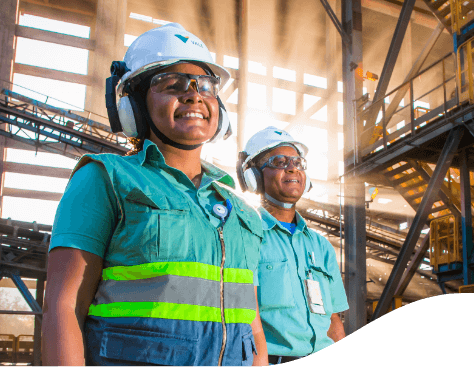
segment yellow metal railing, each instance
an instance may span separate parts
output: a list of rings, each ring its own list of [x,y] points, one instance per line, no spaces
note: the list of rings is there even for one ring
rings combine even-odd
[[[448,215],[432,220],[430,224],[430,264],[438,271],[439,265],[457,262],[462,262],[462,243],[460,233],[460,224],[458,219],[453,215]]]
[[[474,41],[474,37],[464,43],[459,47],[457,53],[458,73],[459,83],[458,81],[459,95],[459,102],[469,101],[470,104],[474,103],[473,72]]]
[[[465,24],[467,20],[462,10],[462,3],[466,0],[450,0],[451,13],[452,23],[452,27],[453,33],[456,32],[459,34],[461,29]]]

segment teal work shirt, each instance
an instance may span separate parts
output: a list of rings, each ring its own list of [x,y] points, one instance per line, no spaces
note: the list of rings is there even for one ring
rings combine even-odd
[[[260,253],[258,299],[260,315],[267,343],[269,355],[298,356],[304,356],[318,351],[334,343],[327,335],[331,320],[331,315],[348,309],[347,298],[333,247],[325,238],[308,227],[300,214],[296,211],[296,228],[293,235],[276,219],[266,209],[260,208],[263,223],[264,237]],[[326,315],[312,313],[308,304],[305,282],[309,275],[310,270],[312,279],[319,282]],[[314,263],[311,257],[314,252]]]
[[[91,252],[105,259],[106,266],[135,265],[143,262],[143,258],[131,256],[130,247],[118,247],[109,252],[108,246],[114,231],[122,216],[120,206],[107,172],[100,163],[93,161],[91,163],[77,166],[59,204],[53,227],[51,243],[49,251],[57,247],[69,247]],[[215,228],[221,224],[220,219],[212,212],[215,204],[225,204],[224,199],[219,192],[216,182],[228,186],[226,191],[234,188],[235,184],[231,176],[224,171],[203,160],[201,162],[203,173],[200,186],[196,188],[190,179],[181,171],[167,165],[164,160],[163,156],[155,144],[146,139],[143,149],[137,155],[123,158],[133,162],[138,168],[143,167],[138,174],[155,181],[164,180],[185,195],[186,203],[192,205],[194,209],[204,215]],[[136,228],[127,230],[131,233],[138,231],[150,232],[151,222],[143,224],[135,223],[131,220],[128,224]],[[251,262],[256,264],[258,260],[258,245],[255,251],[251,251],[254,258]],[[257,269],[253,269],[254,273],[254,285],[258,285]],[[180,231],[177,220],[171,231]],[[241,213],[250,208],[244,204],[245,209],[236,208]],[[118,174],[117,179],[123,179],[127,176]],[[249,212],[250,216],[255,216],[259,214]],[[159,188],[160,182],[155,182]],[[239,257],[245,257],[243,252]],[[144,250],[138,248],[136,252]],[[243,201],[236,198],[232,200]],[[136,195],[141,195],[137,190]]]

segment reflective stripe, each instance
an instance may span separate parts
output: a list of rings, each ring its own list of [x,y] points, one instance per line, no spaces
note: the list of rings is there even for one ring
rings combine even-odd
[[[157,302],[120,302],[100,305],[91,305],[89,311],[89,316],[114,317],[139,317],[186,320],[193,321],[200,321],[221,322],[220,308],[194,305],[180,304]],[[245,309],[231,309],[225,309],[225,315],[226,323],[245,323],[249,324],[256,318],[256,311]]]
[[[220,281],[219,266],[210,265],[196,262],[156,262],[152,263],[130,266],[120,266],[107,268],[103,270],[103,280],[130,280],[145,279],[165,275],[174,275]],[[224,282],[231,283],[253,283],[253,272],[248,269],[225,268],[224,271]]]
[[[180,304],[197,305],[220,308],[219,287],[219,282],[205,279],[170,275],[165,275],[152,278],[135,280],[124,281],[108,280],[100,282],[99,287],[94,301],[94,305],[101,304],[124,302],[162,302]],[[256,309],[256,302],[253,284],[229,283],[224,286],[224,308]]]

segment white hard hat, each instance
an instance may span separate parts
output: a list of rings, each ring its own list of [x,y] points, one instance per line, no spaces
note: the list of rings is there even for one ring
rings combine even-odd
[[[224,86],[231,76],[228,71],[214,62],[210,53],[205,44],[197,37],[184,29],[184,27],[177,23],[170,23],[146,32],[137,38],[129,47],[124,57],[124,61],[129,71],[123,75],[116,90],[121,95],[125,83],[138,75],[150,70],[183,61],[190,61],[201,62],[207,65],[216,76],[220,78],[220,87]]]
[[[264,151],[269,150],[286,143],[294,146],[300,156],[305,157],[308,152],[307,146],[302,143],[297,141],[287,132],[276,128],[277,127],[270,126],[258,132],[251,137],[244,148],[244,152],[248,154],[248,156],[243,163],[242,168],[244,171],[248,167],[248,163],[258,155]]]

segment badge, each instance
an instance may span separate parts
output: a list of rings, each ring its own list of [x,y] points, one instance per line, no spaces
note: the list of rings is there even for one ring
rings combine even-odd
[[[305,283],[307,294],[308,301],[311,312],[324,315],[326,314],[324,308],[323,300],[319,282],[315,280],[311,279],[305,279]]]

